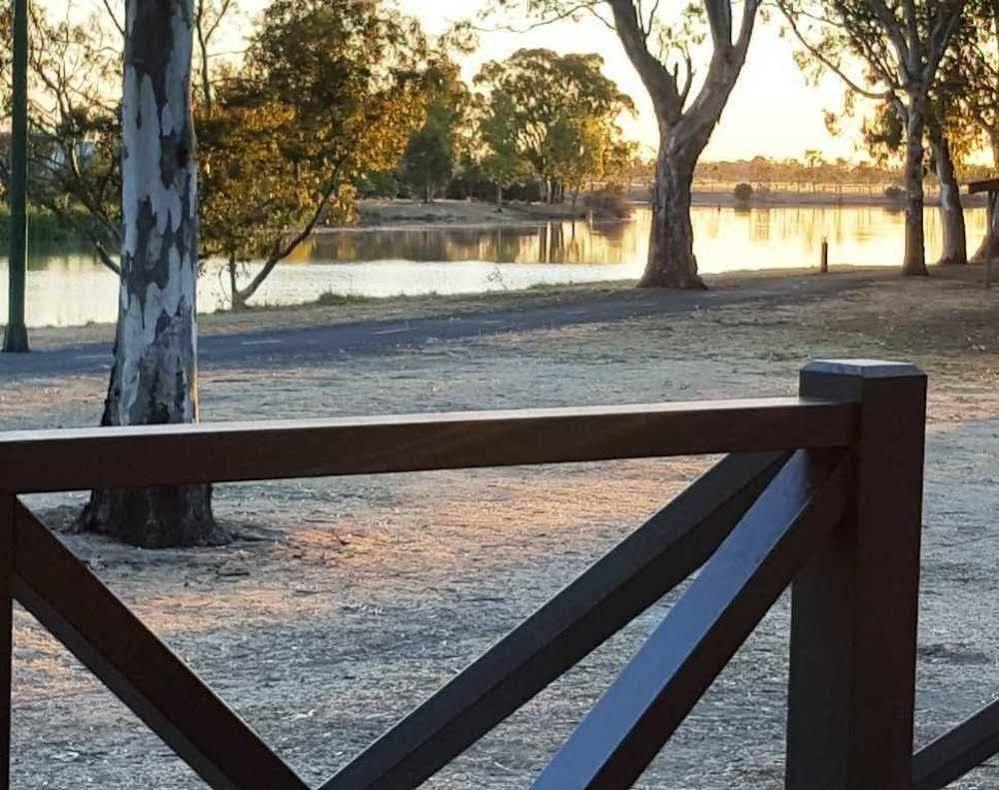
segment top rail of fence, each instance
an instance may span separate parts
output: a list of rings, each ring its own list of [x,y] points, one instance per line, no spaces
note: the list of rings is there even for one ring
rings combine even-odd
[[[0,493],[10,494],[263,480],[599,461],[736,452],[749,452],[846,446],[854,440],[857,408],[854,403],[802,398],[769,399],[414,415],[302,421],[199,424],[0,433]]]

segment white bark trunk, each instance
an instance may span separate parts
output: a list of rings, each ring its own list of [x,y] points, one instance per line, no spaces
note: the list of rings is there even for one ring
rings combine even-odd
[[[939,265],[959,265],[968,263],[967,251],[966,226],[958,182],[948,140],[939,129],[932,129],[930,137],[941,192],[940,199],[940,211],[943,233],[943,245]]]
[[[194,422],[198,419],[196,287],[197,279],[197,169],[190,99],[193,14],[191,0],[127,0],[122,113],[123,232],[120,298],[114,362],[102,424],[120,426]],[[125,492],[95,491],[84,517],[84,526],[144,546],[192,545],[220,542],[224,537],[212,518],[209,486]]]

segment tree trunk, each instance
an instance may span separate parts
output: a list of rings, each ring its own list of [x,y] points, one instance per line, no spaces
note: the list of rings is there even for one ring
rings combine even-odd
[[[932,127],[929,134],[941,192],[940,199],[940,212],[943,231],[943,247],[939,265],[964,264],[968,263],[965,218],[949,142],[941,130]]]
[[[981,244],[971,260],[976,263],[983,263],[987,260],[994,260],[999,259],[999,211],[995,210],[994,202],[990,193],[987,219],[986,234]],[[995,130],[990,136],[990,139],[995,169],[999,169],[999,130]]]
[[[692,184],[697,157],[674,148],[674,136],[664,130],[660,152],[657,161],[653,200],[653,211],[648,262],[638,287],[652,287],[690,289],[704,289],[705,285],[699,276],[697,262],[693,250],[693,231],[690,213]]]
[[[234,313],[245,310],[247,306],[246,299],[238,286],[238,264],[235,254],[231,254],[227,266],[230,281],[231,309]]]
[[[127,0],[122,113],[123,238],[119,310],[113,367],[101,425],[112,426],[188,423],[198,419],[196,351],[197,210],[197,174],[194,133],[190,102],[192,31],[192,0]],[[94,491],[81,519],[81,527],[148,548],[223,543],[229,536],[213,520],[210,485],[127,491]]]
[[[911,93],[907,110],[905,178],[906,198],[905,252],[901,274],[911,276],[926,276],[928,272],[925,260],[924,220],[923,216],[924,202],[924,154],[923,137],[926,126],[926,97],[917,89]]]

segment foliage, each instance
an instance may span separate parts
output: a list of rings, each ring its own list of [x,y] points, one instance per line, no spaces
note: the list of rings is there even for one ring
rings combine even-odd
[[[892,184],[885,187],[884,192],[885,197],[895,202],[900,202],[904,200],[906,192],[904,188],[896,184]]]
[[[605,188],[586,194],[583,199],[584,206],[596,216],[607,218],[608,217],[622,219],[628,218],[631,214],[631,207],[627,201],[625,196],[619,189]]]
[[[507,61],[486,63],[474,81],[483,92],[478,104],[485,109],[481,125],[481,136],[487,148],[487,168],[501,183],[516,177],[518,160],[526,162],[539,180],[550,186],[557,182],[578,189],[585,180],[599,176],[606,146],[621,136],[615,120],[624,112],[634,112],[634,103],[602,72],[603,60],[598,54],[578,54],[560,55],[544,48],[515,52]]]
[[[953,44],[941,67],[944,104],[944,122],[957,159],[965,159],[984,142],[991,148],[993,164],[999,166],[999,103],[996,92],[999,81],[999,4],[993,0],[969,0],[961,27],[955,36]]]
[[[697,162],[708,143],[742,69],[762,0],[703,0],[686,3],[680,13],[656,0],[494,0],[495,9],[520,7],[541,24],[592,14],[617,33],[625,52],[645,86],[654,109],[660,133],[648,263],[639,285],[645,287],[704,288],[704,282],[698,277],[690,210],[690,187]],[[696,76],[694,64],[703,47],[707,66]],[[741,4],[741,13],[737,16],[733,9]]]
[[[529,167],[521,156],[517,130],[517,113],[512,97],[504,91],[495,91],[488,95],[478,94],[475,99],[475,106],[479,115],[477,130],[481,151],[477,163],[484,176],[496,184],[500,190],[507,189],[527,175]]]
[[[108,242],[112,241],[107,237],[106,227],[95,221],[91,214],[82,208],[70,209],[57,214],[43,208],[29,209],[28,228],[29,250],[33,245],[56,244],[75,242],[79,245],[81,237],[80,228],[86,228],[87,237],[93,237]],[[5,205],[0,210],[0,245],[8,245],[11,233],[11,216]],[[72,220],[67,223],[67,216]]]
[[[426,72],[426,99],[425,118],[422,125],[410,138],[402,161],[401,178],[430,202],[438,191],[449,183],[454,173],[471,98],[469,90],[462,80],[459,66],[448,57],[444,56],[431,63]]]
[[[363,199],[370,198],[396,198],[400,192],[400,182],[396,171],[375,171],[362,174],[358,180],[356,187],[358,197]]]
[[[674,126],[693,105],[711,105],[712,114],[723,107],[732,85],[719,85],[720,78],[735,65],[737,74],[750,39],[761,0],[747,0],[743,3],[734,3],[730,0],[691,0],[682,4],[662,4],[654,0],[494,0],[489,13],[519,9],[542,25],[566,19],[578,20],[586,16],[594,17],[617,33],[628,55],[653,98],[657,113],[665,114],[670,126]],[[695,62],[705,55],[709,65],[698,76]],[[732,12],[735,5],[743,5],[741,20]]]
[[[736,185],[733,191],[733,196],[737,203],[747,205],[752,202],[754,192],[753,187],[749,184],[744,182]]]
[[[366,0],[275,0],[264,13],[241,68],[221,84],[211,116],[199,111],[201,155],[205,173],[202,200],[202,231],[209,251],[228,258],[236,308],[250,298],[278,263],[292,253],[320,221],[348,218],[353,206],[354,184],[363,173],[391,170],[398,165],[413,129],[419,125],[424,108],[424,71],[428,47],[416,21]],[[236,288],[235,263],[265,254],[265,265],[245,287]]]
[[[803,48],[796,56],[800,67],[816,76],[826,69],[839,76],[845,84],[850,102],[856,97],[866,97],[886,106],[883,112],[895,112],[904,134],[907,207],[904,273],[926,275],[923,222],[924,136],[929,131],[938,141],[950,107],[946,89],[941,82],[941,65],[959,33],[967,0],[846,0],[777,0],[789,27]],[[871,143],[890,146],[894,139],[892,122],[883,113],[880,122],[865,130]],[[849,73],[852,63],[862,65],[861,73]]]
[[[102,87],[120,80],[120,35],[105,16],[94,14],[77,21],[65,17],[53,22],[38,4],[33,4],[29,20],[29,37],[33,43],[29,56],[29,191],[32,203],[59,217],[82,237],[90,239],[104,264],[117,272],[117,265],[111,252],[120,239],[120,206],[121,184],[119,169],[120,127],[117,102],[106,95]],[[0,95],[5,119],[10,116],[10,60],[0,60]],[[12,20],[9,3],[0,13],[0,27],[6,40],[10,40]],[[5,193],[9,177],[5,156],[0,158],[0,185]]]

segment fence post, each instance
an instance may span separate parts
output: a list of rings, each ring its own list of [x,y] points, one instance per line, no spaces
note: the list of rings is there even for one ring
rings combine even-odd
[[[855,466],[854,499],[848,506],[848,516],[793,582],[785,790],[901,790],[911,788],[911,777],[926,398],[926,376],[912,365],[866,361],[820,362],[809,363],[802,371],[800,392],[807,397],[857,401],[859,422],[854,447]]]
[[[13,601],[11,594],[11,578],[14,566],[14,521],[15,497],[0,494],[0,790],[8,790],[10,785],[11,731],[11,699],[12,641],[13,637],[12,618]]]

